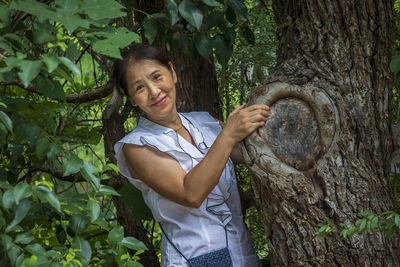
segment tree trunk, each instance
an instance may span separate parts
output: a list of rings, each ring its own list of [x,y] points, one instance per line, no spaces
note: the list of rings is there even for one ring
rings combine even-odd
[[[141,221],[134,218],[132,214],[132,209],[121,201],[119,197],[113,197],[113,201],[117,211],[117,217],[118,221],[124,228],[125,236],[132,236],[143,242],[148,249],[144,253],[140,255],[140,261],[144,266],[155,267],[161,266],[160,264],[155,250],[146,233],[146,231]],[[105,154],[106,158],[111,162],[115,164],[114,151],[113,145],[125,135],[124,128],[124,123],[127,118],[117,113],[122,101],[122,98],[116,90],[115,90],[104,112],[102,117]],[[127,179],[119,175],[111,177],[111,186],[116,189],[120,188],[128,182]],[[126,112],[130,113],[130,107]]]
[[[253,176],[252,182],[257,204],[263,217],[269,244],[271,264],[277,266],[399,266],[400,248],[398,235],[388,239],[380,232],[356,234],[351,238],[343,239],[336,232],[324,238],[316,237],[316,231],[330,219],[335,226],[345,222],[355,222],[363,211],[378,213],[393,209],[393,199],[388,181],[392,148],[390,121],[390,112],[392,76],[388,69],[394,38],[393,0],[303,0],[273,0],[273,6],[278,27],[279,40],[277,66],[273,74],[251,94],[249,104],[262,103],[271,106],[271,114],[265,126],[261,128],[246,139],[242,148]]]

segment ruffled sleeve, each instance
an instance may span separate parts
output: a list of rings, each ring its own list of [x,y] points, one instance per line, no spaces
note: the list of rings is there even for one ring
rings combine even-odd
[[[191,163],[191,158],[187,153],[176,150],[167,145],[159,140],[168,136],[154,136],[147,132],[136,131],[132,131],[132,132],[116,143],[114,147],[115,152],[115,156],[117,160],[117,165],[119,169],[121,174],[125,176],[130,182],[143,192],[149,190],[149,187],[142,181],[133,177],[129,171],[125,156],[122,152],[122,148],[124,144],[132,144],[140,146],[148,146],[156,149],[162,152],[166,153],[175,159],[179,162],[186,162],[189,160]],[[169,141],[173,143],[173,140]]]

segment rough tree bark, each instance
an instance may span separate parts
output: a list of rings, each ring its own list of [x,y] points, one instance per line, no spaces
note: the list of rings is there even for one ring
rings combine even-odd
[[[279,41],[277,67],[273,74],[251,94],[249,103],[264,103],[271,106],[271,115],[267,124],[246,139],[242,148],[253,176],[252,183],[257,203],[263,217],[269,245],[271,264],[277,266],[399,266],[400,248],[398,237],[386,238],[382,233],[356,234],[350,239],[342,239],[338,233],[329,235],[324,239],[316,236],[315,232],[331,218],[334,226],[346,221],[355,222],[362,211],[380,213],[393,208],[393,198],[388,181],[392,148],[389,108],[391,100],[392,76],[388,69],[394,38],[394,24],[393,1],[389,0],[273,0],[273,6],[278,27],[278,37]]]

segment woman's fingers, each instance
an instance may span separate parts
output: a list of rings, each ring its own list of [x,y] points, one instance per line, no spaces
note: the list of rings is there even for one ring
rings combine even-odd
[[[240,141],[247,136],[252,132],[259,127],[264,125],[266,121],[269,114],[269,107],[265,105],[258,104],[247,107],[243,105],[235,109],[229,116],[226,124],[224,130],[227,134],[233,137],[236,142]]]

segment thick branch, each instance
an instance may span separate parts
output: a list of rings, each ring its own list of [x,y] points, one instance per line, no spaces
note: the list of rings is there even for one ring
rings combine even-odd
[[[81,103],[88,102],[106,97],[107,96],[113,92],[113,87],[111,83],[107,83],[106,85],[102,86],[83,94],[70,94],[66,95],[66,101],[70,103]]]
[[[70,103],[81,103],[88,102],[106,97],[112,93],[113,89],[112,83],[107,83],[106,85],[96,88],[95,89],[85,93],[81,94],[67,94],[66,97],[66,101]],[[0,82],[0,86],[11,86],[9,85],[17,86],[29,92],[32,92],[39,95],[43,95],[42,93],[34,89],[33,85],[29,85],[26,89],[24,86],[21,82],[17,82],[13,81],[15,82]]]

